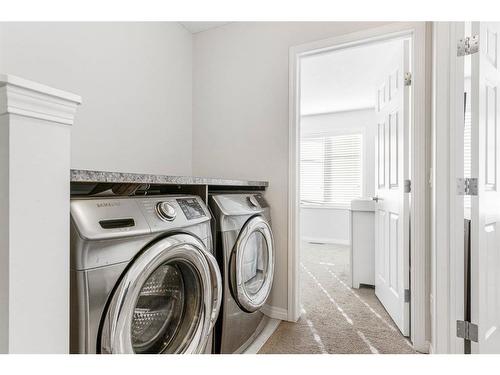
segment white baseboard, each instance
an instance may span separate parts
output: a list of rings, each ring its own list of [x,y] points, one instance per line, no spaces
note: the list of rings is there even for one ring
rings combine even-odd
[[[288,312],[287,309],[277,307],[268,305],[267,304],[262,307],[260,311],[270,318],[282,320],[287,320],[288,316]]]
[[[333,244],[346,245],[350,245],[350,241],[345,239],[325,238],[308,237],[302,236],[301,241],[312,243],[318,243]]]

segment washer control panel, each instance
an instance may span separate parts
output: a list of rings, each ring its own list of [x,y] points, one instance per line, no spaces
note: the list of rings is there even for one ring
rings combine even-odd
[[[160,196],[132,197],[111,197],[71,198],[71,216],[73,224],[78,230],[80,237],[86,240],[96,240],[140,235],[188,227],[204,223],[209,223],[211,216],[201,197],[192,195],[158,195]],[[200,238],[207,238],[211,226],[207,225],[208,230],[202,225],[204,233],[199,234]]]
[[[166,201],[162,202],[158,202],[155,207],[156,212],[159,218],[164,221],[173,221],[175,218],[177,214],[175,207],[170,203]]]
[[[180,198],[176,199],[186,218],[186,219],[191,220],[200,218],[206,216],[205,212],[196,198]]]

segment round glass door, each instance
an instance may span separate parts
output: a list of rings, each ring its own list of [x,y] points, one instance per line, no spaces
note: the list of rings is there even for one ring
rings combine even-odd
[[[231,258],[231,279],[232,293],[239,306],[245,311],[250,312],[254,312],[263,306],[267,299],[271,290],[274,273],[274,255],[272,231],[268,223],[261,216],[257,216],[250,219],[243,227],[236,242]]]
[[[178,260],[174,260],[163,264],[154,271],[144,284],[140,292],[134,309],[131,327],[131,339],[134,352],[138,354],[147,354],[175,352],[180,347],[175,342],[176,337],[190,337],[195,326],[194,322],[198,320],[200,315],[202,290],[199,277],[191,265]]]
[[[214,257],[206,251],[202,242],[195,237],[185,234],[178,234],[159,241],[146,250],[132,262],[114,292],[106,312],[101,331],[101,353],[155,354],[184,353],[199,353],[203,351],[220,306],[221,279]]]

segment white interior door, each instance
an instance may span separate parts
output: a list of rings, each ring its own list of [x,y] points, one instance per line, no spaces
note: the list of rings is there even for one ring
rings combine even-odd
[[[381,78],[381,82],[376,91],[376,117],[377,121],[376,154],[376,180],[375,245],[375,291],[376,295],[399,328],[403,335],[409,336],[409,301],[405,302],[405,290],[409,288],[409,194],[405,192],[405,180],[409,179],[409,165],[408,161],[409,149],[408,137],[409,131],[409,93],[410,87],[404,84],[405,72],[410,72],[409,59],[410,48],[408,40],[401,40],[401,47],[395,55],[390,68]]]
[[[500,110],[499,94],[500,84],[499,53],[500,23],[486,22],[472,24],[472,35],[479,35],[479,52],[472,55],[471,73],[472,121],[471,132],[472,176],[478,178],[478,195],[472,197],[471,212],[472,227],[471,232],[471,322],[478,325],[478,343],[472,343],[472,351],[478,353],[500,353],[500,195],[498,183],[500,156],[498,151],[499,139],[498,125]]]

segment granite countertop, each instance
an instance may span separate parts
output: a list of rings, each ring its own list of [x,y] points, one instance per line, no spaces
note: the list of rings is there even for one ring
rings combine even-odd
[[[253,181],[229,179],[189,176],[176,176],[132,173],[114,172],[86,170],[71,169],[71,182],[79,183],[121,183],[144,184],[184,185],[199,185],[222,186],[249,186],[266,187],[269,185],[267,181]]]

